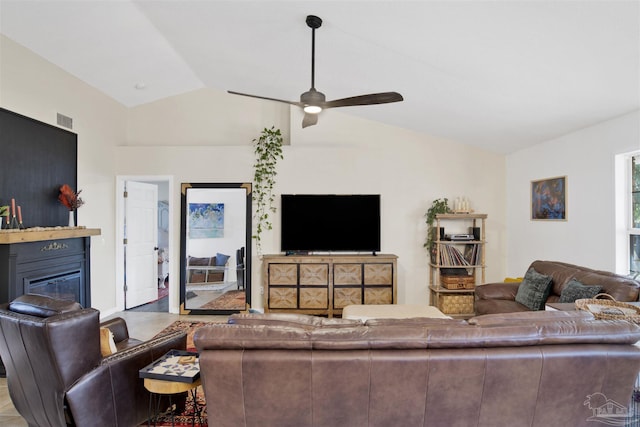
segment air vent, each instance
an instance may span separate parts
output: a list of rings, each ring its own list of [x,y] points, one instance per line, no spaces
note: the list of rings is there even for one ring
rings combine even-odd
[[[59,113],[57,113],[57,124],[61,126],[65,127],[69,129],[72,129],[73,123],[72,125],[73,120],[72,118]]]

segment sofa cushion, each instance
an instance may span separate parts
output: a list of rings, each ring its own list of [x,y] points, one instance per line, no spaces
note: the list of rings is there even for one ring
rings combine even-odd
[[[546,324],[550,322],[593,320],[594,318],[593,314],[589,312],[581,310],[573,310],[569,311],[533,311],[489,314],[472,317],[468,320],[468,324],[482,327],[487,326],[505,326],[509,327],[518,324]]]
[[[576,279],[572,279],[562,290],[559,301],[561,303],[570,303],[574,302],[578,299],[588,298],[592,298],[602,291],[602,287],[597,285],[592,285],[588,286],[583,284]]]
[[[523,280],[518,289],[515,300],[529,308],[531,310],[542,310],[549,295],[552,282],[549,276],[538,273],[534,268],[530,268],[525,275]]]
[[[228,317],[228,324],[249,325],[259,325],[299,327],[311,329],[320,327],[341,328],[348,328],[362,325],[363,321],[350,319],[336,318],[327,318],[302,314],[290,313],[269,313],[265,314],[259,313],[236,313]]]
[[[188,257],[188,265],[191,266],[209,266],[210,264],[211,259],[208,257],[190,257],[192,256]]]
[[[367,326],[372,327],[383,327],[394,326],[407,327],[407,326],[420,328],[441,327],[467,326],[467,321],[462,319],[429,318],[423,317],[416,317],[414,318],[390,318],[368,319],[363,323]]]

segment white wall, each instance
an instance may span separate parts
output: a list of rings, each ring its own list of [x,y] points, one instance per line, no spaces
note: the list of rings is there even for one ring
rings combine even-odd
[[[512,154],[507,157],[506,181],[507,185],[507,274],[513,276],[523,276],[527,267],[534,259],[558,260],[610,271],[616,271],[615,250],[614,167],[615,155],[640,149],[640,111],[625,115]],[[530,221],[530,181],[563,175],[567,175],[567,221]]]
[[[78,189],[81,189],[85,205],[78,210],[78,225],[102,229],[102,235],[91,238],[91,271],[92,305],[100,310],[109,310],[115,307],[114,230],[114,187],[115,165],[114,146],[124,144],[126,132],[126,109],[115,101],[5,37],[0,34],[0,106],[7,109],[55,126],[57,112],[73,118],[73,130],[78,136]]]
[[[399,302],[428,302],[428,270],[427,257],[423,245],[426,228],[423,215],[435,198],[467,196],[476,212],[487,213],[487,280],[504,278],[506,266],[505,160],[502,156],[452,142],[349,116],[339,110],[330,110],[322,115],[318,126],[300,129],[301,115],[297,109],[289,111],[279,104],[237,97],[213,90],[198,91],[131,109],[126,108],[5,37],[0,35],[0,106],[54,125],[57,111],[71,117],[79,140],[78,181],[86,203],[79,211],[79,224],[102,229],[102,236],[92,238],[92,305],[105,313],[116,309],[116,281],[115,176],[173,176],[174,194],[169,195],[173,211],[171,227],[172,239],[177,243],[180,235],[180,182],[251,182],[253,174],[253,151],[251,139],[258,137],[261,129],[273,125],[282,129],[290,145],[285,147],[285,158],[279,168],[277,193],[381,193],[382,207],[382,250],[398,255]],[[263,237],[263,253],[279,253],[279,221],[276,215],[274,230]],[[260,266],[253,250],[254,305],[260,306]],[[178,277],[179,262],[170,262],[170,276]],[[178,244],[169,259],[179,260]],[[172,295],[172,311],[177,310],[177,295]],[[394,108],[390,106],[368,108]]]
[[[345,194],[366,193],[381,194],[382,210],[382,252],[398,254],[399,302],[428,303],[428,267],[426,253],[422,246],[426,230],[423,216],[434,198],[468,196],[475,211],[488,213],[487,236],[488,281],[504,278],[505,194],[503,177],[505,172],[504,157],[459,144],[356,118],[332,110],[323,115],[318,126],[300,129],[301,115],[297,109],[291,109],[290,146],[284,146],[284,160],[279,163],[276,193],[324,193]],[[204,146],[200,143],[201,131],[176,123],[184,132],[176,137],[175,146],[131,146],[136,143],[130,137],[129,146],[117,148],[117,174],[128,175],[136,173],[144,175],[164,174],[175,176],[174,188],[179,189],[182,182],[251,182],[253,174],[253,150],[250,140],[257,137],[260,129],[271,124],[262,122],[244,146]],[[175,104],[179,105],[184,116],[189,117],[190,106],[179,96],[162,102],[164,109],[155,103],[145,115],[145,106],[135,108],[136,121],[147,123],[153,120],[164,123],[170,120],[181,120],[175,114]],[[279,216],[275,215],[274,230],[263,235],[263,253],[280,253]],[[259,290],[261,284],[260,267],[253,245],[253,306],[262,306]],[[210,94],[209,107],[201,96],[193,108],[222,111],[217,104],[233,97],[229,95]],[[129,128],[136,127],[136,140],[149,141],[140,127],[130,123]],[[179,215],[175,215],[175,222],[172,226],[175,240],[179,240]],[[172,199],[173,206],[180,206],[180,194],[173,194]],[[228,135],[231,131],[223,126],[217,132]],[[174,253],[171,259],[179,259],[179,253]],[[178,278],[178,270],[169,273]],[[212,141],[220,137],[212,135]]]

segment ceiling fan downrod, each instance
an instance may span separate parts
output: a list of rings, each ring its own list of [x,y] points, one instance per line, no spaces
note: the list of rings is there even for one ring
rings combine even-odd
[[[306,23],[312,30],[312,47],[311,70],[311,89],[315,91],[315,30],[322,25],[322,19],[316,16],[312,15],[308,15],[306,19]]]

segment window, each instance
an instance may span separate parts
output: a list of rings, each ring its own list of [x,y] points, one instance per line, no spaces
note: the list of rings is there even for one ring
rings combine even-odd
[[[640,155],[635,155],[631,157],[631,168],[630,172],[631,181],[630,186],[631,190],[630,195],[630,211],[631,226],[629,234],[629,239],[630,245],[629,256],[630,274],[636,276],[640,276]]]

